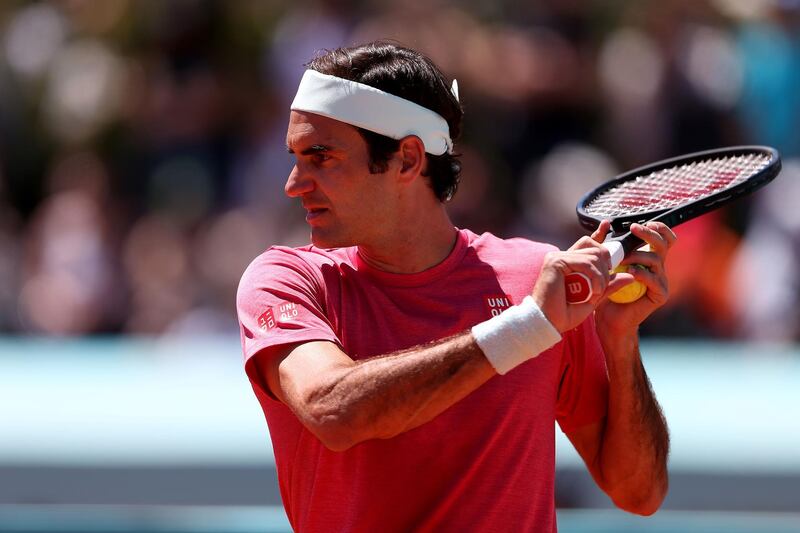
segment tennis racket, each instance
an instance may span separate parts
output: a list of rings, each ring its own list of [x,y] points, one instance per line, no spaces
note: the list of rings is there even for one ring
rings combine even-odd
[[[617,267],[628,253],[642,246],[643,241],[631,234],[629,228],[631,224],[658,221],[673,227],[723,206],[760,188],[776,177],[781,168],[780,156],[774,148],[761,146],[739,146],[694,153],[662,161],[627,172],[589,192],[578,203],[577,212],[581,225],[593,232],[603,219],[611,221],[611,232],[603,244],[611,254],[612,269]],[[571,273],[565,277],[567,299],[569,303],[583,303],[591,299],[591,285],[587,276],[581,273]]]

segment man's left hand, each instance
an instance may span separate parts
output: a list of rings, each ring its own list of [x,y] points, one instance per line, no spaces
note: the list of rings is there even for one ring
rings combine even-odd
[[[658,222],[648,222],[643,225],[639,224],[631,224],[630,231],[650,246],[648,251],[638,250],[631,253],[623,260],[622,265],[642,265],[647,269],[633,268],[627,273],[617,273],[618,277],[629,277],[644,284],[648,290],[641,298],[631,303],[618,304],[606,299],[596,308],[596,319],[598,330],[616,334],[633,333],[648,316],[667,301],[669,292],[665,266],[665,261],[669,250],[677,239],[675,233],[665,224]],[[593,240],[603,242],[610,228],[610,223],[604,220],[592,235]]]

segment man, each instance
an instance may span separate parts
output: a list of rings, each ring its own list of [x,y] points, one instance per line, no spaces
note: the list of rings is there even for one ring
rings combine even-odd
[[[444,208],[458,181],[459,164],[451,143],[459,134],[462,111],[439,69],[417,52],[384,42],[330,52],[310,62],[292,106],[286,144],[297,160],[284,189],[305,207],[313,245],[301,248],[274,247],[255,259],[242,277],[237,301],[247,373],[270,426],[282,497],[291,524],[296,531],[554,531],[554,420],[567,434],[600,487],[622,508],[642,515],[656,512],[667,490],[667,430],[638,354],[637,326],[667,298],[663,261],[676,236],[662,224],[635,225],[632,231],[648,243],[653,252],[636,252],[627,259],[650,269],[609,276],[609,253],[599,245],[610,228],[607,222],[563,253],[543,244],[455,229]],[[587,304],[565,304],[564,276],[579,271],[591,280],[593,295]],[[647,285],[647,296],[629,305],[612,304],[603,297],[635,279]]]

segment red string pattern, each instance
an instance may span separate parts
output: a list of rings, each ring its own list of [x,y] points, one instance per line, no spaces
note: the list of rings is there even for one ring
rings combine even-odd
[[[769,154],[753,153],[698,161],[675,167],[666,168],[625,182],[606,191],[591,201],[585,210],[590,215],[601,218],[633,215],[672,208],[710,195],[743,182],[763,169],[772,161]]]

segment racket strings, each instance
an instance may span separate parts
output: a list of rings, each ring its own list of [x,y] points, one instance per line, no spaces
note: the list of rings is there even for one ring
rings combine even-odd
[[[672,208],[679,205],[705,197],[742,182],[760,171],[770,164],[771,158],[770,154],[751,153],[692,162],[688,164],[662,169],[622,183],[605,191],[590,201],[585,210],[588,214],[598,217],[611,217],[633,215]]]

